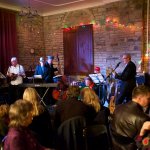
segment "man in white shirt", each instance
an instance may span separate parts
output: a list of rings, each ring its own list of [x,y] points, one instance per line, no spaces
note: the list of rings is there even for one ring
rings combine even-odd
[[[17,100],[18,99],[22,97],[18,96],[22,94],[19,92],[18,85],[23,83],[23,79],[25,76],[25,72],[23,66],[18,64],[17,59],[16,57],[12,57],[11,60],[11,65],[8,69],[7,74],[7,76],[10,82],[9,91],[9,102],[10,104]]]
[[[23,66],[18,64],[17,59],[16,57],[12,57],[11,60],[11,66],[8,68],[7,75],[10,79],[11,80],[10,84],[13,85],[18,85],[23,83],[23,77],[25,77],[25,72]]]

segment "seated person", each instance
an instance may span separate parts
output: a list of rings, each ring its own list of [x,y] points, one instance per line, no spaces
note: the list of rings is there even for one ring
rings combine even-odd
[[[150,117],[143,111],[143,107],[146,107],[150,105],[150,88],[143,85],[141,85],[139,86],[134,88],[133,92],[132,93],[132,101],[129,102],[125,104],[123,104],[116,106],[115,110],[112,116],[110,130],[111,128],[112,142],[114,147],[118,150],[133,150],[137,149],[135,139],[140,131],[142,126],[145,121],[149,121],[150,119]]]
[[[85,85],[91,89],[95,91],[95,92],[99,97],[99,89],[98,85],[95,84],[92,79],[88,76],[89,77],[85,77],[84,81],[85,79]]]
[[[25,150],[46,150],[46,148],[40,145],[37,140],[34,136],[32,132],[28,129],[29,124],[31,124],[33,117],[32,110],[33,112],[33,107],[31,103],[27,101],[21,99],[19,100],[18,100],[13,104],[10,106],[9,115],[10,122],[9,125],[9,130],[4,142],[4,149],[7,150],[18,150],[16,149]]]
[[[47,109],[42,105],[44,103],[40,103],[40,100],[37,91],[33,88],[26,88],[23,94],[23,100],[29,101],[33,106],[33,117],[32,122],[29,126],[29,129],[33,131],[40,144],[46,147],[52,147],[52,141],[53,135],[52,130],[51,117]]]
[[[80,116],[82,116],[88,119],[88,120],[93,119],[93,115],[92,117],[93,111],[95,112],[93,108],[89,107],[82,102],[83,101],[78,100],[78,98],[80,94],[80,88],[77,86],[70,86],[67,91],[67,99],[64,101],[60,101],[55,108],[55,116],[54,120],[55,126],[57,129],[60,125],[60,124],[69,119],[73,117]]]
[[[55,100],[66,100],[67,96],[66,93],[68,86],[69,85],[67,85],[61,80],[56,83],[58,83],[56,88],[54,89],[53,90],[52,95]]]
[[[9,111],[9,105],[7,104],[2,104],[4,105],[0,105],[0,149],[1,147],[2,142],[1,144],[1,142],[7,133],[8,131],[9,117],[8,115]]]

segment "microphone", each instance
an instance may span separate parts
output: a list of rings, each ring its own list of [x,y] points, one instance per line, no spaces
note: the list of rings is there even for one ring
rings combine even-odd
[[[118,67],[119,67],[119,66],[121,63],[122,62],[118,62],[114,70]]]
[[[116,66],[116,67],[120,67],[119,66],[121,63],[122,62],[118,62]]]

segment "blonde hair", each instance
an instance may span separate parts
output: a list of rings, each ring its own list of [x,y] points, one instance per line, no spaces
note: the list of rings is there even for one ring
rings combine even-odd
[[[10,124],[9,122],[9,127],[16,127],[25,126],[26,124],[26,120],[29,116],[29,112],[30,114],[33,110],[33,106],[30,102],[25,100],[20,99],[18,100],[10,106],[9,114]]]
[[[44,107],[40,104],[40,100],[38,99],[40,99],[38,94],[36,90],[34,89],[36,88],[26,88],[23,94],[23,100],[26,100],[31,102],[33,106],[34,111],[33,109],[33,115],[36,116],[37,116],[44,111]]]
[[[0,106],[0,118],[7,116],[9,113],[9,105],[7,104],[3,104],[1,105]]]
[[[97,112],[100,110],[101,106],[100,107],[100,102],[98,101],[100,101],[98,96],[96,95],[95,91],[89,88],[84,88],[81,90],[81,94],[80,95],[83,102],[85,104],[89,106],[92,106],[95,110]]]

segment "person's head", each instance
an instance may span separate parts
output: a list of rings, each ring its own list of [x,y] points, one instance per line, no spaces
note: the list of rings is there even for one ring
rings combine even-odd
[[[85,85],[87,86],[91,86],[89,85],[93,84],[93,82],[91,78],[89,77],[85,77],[84,81],[85,79]]]
[[[100,73],[100,67],[96,66],[94,70],[94,73]]]
[[[67,89],[67,85],[61,80],[60,80],[56,83],[59,83],[57,85],[57,89],[60,90],[66,90]]]
[[[32,113],[33,109],[33,105],[28,101],[27,101],[20,99],[18,100],[10,106],[9,113],[9,117],[10,121],[9,126],[12,127],[18,127],[23,126],[21,127],[26,127],[30,124],[31,124],[33,117]]]
[[[135,87],[132,93],[132,100],[136,102],[143,107],[146,107],[150,105],[150,88],[144,85],[140,85],[137,87]]]
[[[18,62],[17,63],[17,58],[16,57],[12,57],[11,60],[11,65],[15,67],[16,66]]]
[[[50,64],[52,64],[54,59],[54,56],[47,56],[47,62]]]
[[[100,102],[99,98],[96,94],[95,91],[91,90],[93,89],[87,88],[83,88],[81,91],[81,92],[80,96],[82,101],[83,101],[83,103],[89,106],[92,106],[95,110],[97,113],[100,109]]]
[[[127,64],[130,60],[131,62],[131,55],[127,53],[125,53],[125,55],[124,53],[122,57],[124,64]]]
[[[40,111],[39,113],[40,110],[39,109],[41,105],[40,103],[40,99],[38,94],[36,90],[34,89],[36,88],[26,88],[23,94],[23,100],[26,100],[32,103],[33,105],[34,110],[33,115],[37,116],[38,114],[39,116]]]
[[[39,62],[41,65],[44,65],[44,58],[42,57],[40,57]]]
[[[9,119],[8,118],[9,109],[9,105],[7,104],[2,104],[4,105],[0,105],[0,119],[4,119],[4,121],[8,123]]]
[[[80,90],[79,86],[69,86],[69,88],[68,88],[66,93],[67,95],[67,99],[72,98],[78,98],[80,94]]]

